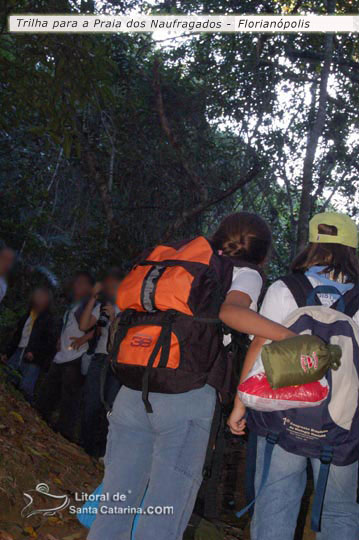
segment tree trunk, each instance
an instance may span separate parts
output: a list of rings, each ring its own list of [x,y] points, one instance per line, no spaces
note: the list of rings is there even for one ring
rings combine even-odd
[[[334,35],[328,33],[325,38],[324,53],[324,61],[321,74],[318,107],[315,120],[310,126],[307,139],[307,147],[303,167],[302,189],[298,223],[298,229],[297,246],[298,250],[302,250],[307,241],[308,233],[308,226],[312,208],[313,172],[313,167],[319,139],[321,136],[325,125],[326,117],[328,80],[332,61]],[[335,0],[328,0],[328,14],[333,13],[335,8]]]

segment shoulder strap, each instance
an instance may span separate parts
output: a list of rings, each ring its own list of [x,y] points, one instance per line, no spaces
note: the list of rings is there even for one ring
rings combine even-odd
[[[251,501],[255,499],[255,476],[256,472],[257,450],[257,435],[254,431],[250,430],[248,436],[246,455],[245,480],[245,498],[248,506],[251,502]],[[254,512],[254,508],[253,507],[248,510],[251,518]]]
[[[280,280],[284,282],[292,294],[298,307],[304,307],[307,303],[307,299],[308,295],[313,291],[313,287],[309,279],[305,275],[305,273],[297,272],[280,278]],[[318,299],[316,297],[316,303],[319,303]]]
[[[330,466],[332,461],[333,455],[333,448],[330,446],[324,446],[322,449],[320,458],[321,462],[315,490],[314,500],[313,501],[311,521],[311,526],[312,530],[316,532],[320,532],[321,528],[321,521],[323,506],[327,484]]]
[[[279,278],[284,282],[291,292],[299,308],[307,305],[307,298],[314,289],[314,288],[310,281],[304,273],[298,272]],[[358,310],[359,312],[359,285],[354,285],[354,287],[348,291],[332,305],[332,309],[337,309],[338,305],[341,301],[344,301],[345,307],[343,312],[350,317],[353,317]],[[315,302],[317,305],[321,305],[317,295],[315,295]]]
[[[345,293],[342,297],[343,301],[344,301],[345,305],[344,313],[349,317],[353,317],[359,309],[359,285],[354,285],[354,287]],[[333,307],[335,308],[335,304]]]
[[[266,443],[264,453],[264,459],[263,466],[262,475],[258,489],[255,494],[255,498],[245,507],[235,514],[239,520],[245,513],[249,512],[254,505],[256,500],[259,496],[266,484],[268,479],[272,456],[275,445],[278,441],[279,435],[276,433],[269,433],[266,438]]]

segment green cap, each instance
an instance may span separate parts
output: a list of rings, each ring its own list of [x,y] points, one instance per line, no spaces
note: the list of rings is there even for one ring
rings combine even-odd
[[[345,245],[354,248],[358,248],[358,232],[356,223],[348,216],[342,213],[330,212],[326,212],[315,215],[309,222],[309,242],[316,243],[331,243]],[[336,227],[337,231],[337,235],[320,234],[318,230],[319,225],[327,225]]]

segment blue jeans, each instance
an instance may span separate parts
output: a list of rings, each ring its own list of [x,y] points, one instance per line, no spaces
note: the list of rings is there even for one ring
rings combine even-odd
[[[287,452],[277,445],[274,449],[267,482],[256,501],[254,514],[251,525],[251,540],[293,540],[302,497],[305,489],[307,478],[307,459]],[[324,501],[321,523],[321,532],[316,535],[317,540],[359,540],[359,505],[356,501],[358,481],[358,463],[346,466],[339,466],[331,465]],[[258,490],[262,474],[264,450],[266,442],[264,437],[258,437],[257,456],[257,463],[255,485]],[[315,484],[318,478],[320,463],[320,459],[311,459]]]
[[[154,412],[150,414],[146,413],[140,392],[122,387],[117,396],[111,416],[105,460],[104,493],[110,500],[100,504],[98,514],[88,536],[88,540],[130,540],[134,517],[134,513],[108,513],[109,508],[141,508],[147,511],[146,515],[141,514],[136,524],[135,540],[180,540],[191,516],[198,490],[202,481],[202,472],[216,400],[215,390],[211,387],[206,387],[181,394],[158,394],[150,393],[150,401]],[[116,493],[124,494],[127,498],[123,503],[111,500]],[[152,513],[154,508],[164,508],[163,514]]]
[[[32,402],[34,395],[34,389],[40,373],[40,368],[37,364],[25,362],[22,357],[23,355],[23,349],[18,348],[13,355],[9,358],[8,365],[12,368],[20,372],[22,376],[20,382],[15,375],[10,375],[10,380],[17,386],[22,390],[28,400]]]

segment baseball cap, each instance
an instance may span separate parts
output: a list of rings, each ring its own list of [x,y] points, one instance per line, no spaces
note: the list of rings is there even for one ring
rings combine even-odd
[[[333,243],[348,246],[354,248],[358,248],[358,232],[356,223],[348,216],[342,213],[330,212],[326,212],[324,213],[319,213],[312,218],[309,223],[309,242],[318,243]],[[319,225],[327,225],[336,227],[337,231],[337,235],[321,234],[318,229]]]

